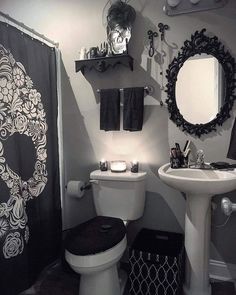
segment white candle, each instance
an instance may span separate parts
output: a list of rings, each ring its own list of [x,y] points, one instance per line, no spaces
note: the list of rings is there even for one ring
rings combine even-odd
[[[114,172],[125,172],[126,170],[126,162],[124,161],[112,161],[111,164],[111,171]]]

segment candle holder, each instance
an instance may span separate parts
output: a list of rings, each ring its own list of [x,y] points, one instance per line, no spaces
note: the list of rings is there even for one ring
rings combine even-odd
[[[99,167],[101,171],[107,171],[108,169],[108,162],[107,161],[102,159],[99,164]]]
[[[111,172],[115,172],[119,173],[127,171],[126,170],[126,162],[124,161],[119,161],[115,160],[117,161],[111,161],[110,166]]]
[[[139,169],[139,163],[136,161],[132,161],[131,164],[131,172],[134,173],[138,173]]]

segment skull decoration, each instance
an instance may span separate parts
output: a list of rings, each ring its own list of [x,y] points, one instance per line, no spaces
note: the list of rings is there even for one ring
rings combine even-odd
[[[125,2],[118,0],[113,3],[110,7],[108,11],[107,18],[107,38],[111,53],[114,54],[122,54],[127,53],[127,46],[130,40],[132,27],[136,17],[136,13],[133,7],[129,5]]]
[[[28,200],[38,197],[42,192],[47,182],[47,174],[46,165],[47,153],[46,146],[47,140],[46,135],[47,129],[46,116],[41,99],[41,95],[37,90],[33,88],[33,83],[31,79],[27,74],[23,65],[15,60],[11,52],[0,45],[0,180],[4,182],[9,189],[9,199],[5,202],[0,203],[0,242],[3,242],[3,255],[6,259],[14,257],[22,253],[24,249],[24,245],[28,242],[29,236],[29,228],[27,224],[28,218],[26,212],[26,204]],[[15,172],[10,168],[6,160],[3,143],[11,136],[16,133],[30,137],[35,148],[36,154],[36,160],[33,175],[28,180],[24,180]]]
[[[114,28],[114,29],[109,31],[108,36],[108,40],[110,48],[113,54],[122,54],[126,53],[127,49],[127,44],[128,44],[131,37],[131,28],[124,29],[118,25]]]

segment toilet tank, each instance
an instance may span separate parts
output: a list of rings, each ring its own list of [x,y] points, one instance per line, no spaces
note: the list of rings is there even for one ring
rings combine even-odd
[[[143,214],[145,203],[145,192],[146,172],[131,173],[130,171],[120,173],[116,173],[109,171],[103,171],[97,170],[90,173],[90,178],[92,185],[94,202],[97,215],[116,217],[126,221],[131,220],[135,220],[141,217]]]

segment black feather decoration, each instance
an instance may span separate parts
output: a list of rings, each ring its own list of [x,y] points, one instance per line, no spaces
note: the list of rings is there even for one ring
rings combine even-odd
[[[130,28],[134,22],[136,17],[136,13],[134,8],[126,3],[122,1],[119,0],[112,4],[108,11],[107,20],[107,27],[109,27],[109,30],[114,30],[114,29],[117,25],[122,28],[125,29]]]

